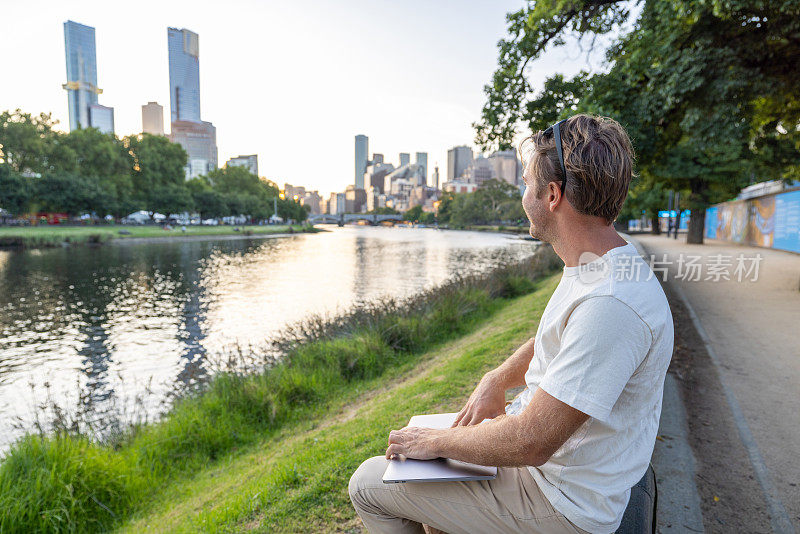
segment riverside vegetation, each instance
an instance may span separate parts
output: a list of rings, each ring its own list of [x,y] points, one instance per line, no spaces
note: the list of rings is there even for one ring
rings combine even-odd
[[[79,226],[17,227],[0,227],[0,247],[34,248],[57,247],[66,244],[99,244],[114,240],[124,240],[134,238],[175,238],[197,236],[214,236],[237,235],[243,236],[301,232],[313,233],[320,231],[309,224],[303,225],[257,225],[247,226],[243,225],[233,226],[229,225],[213,226],[187,226],[185,232],[178,227],[168,231],[157,225],[135,226],[107,225]]]
[[[259,350],[232,355],[226,369],[213,375],[203,386],[180,397],[159,422],[136,426],[100,440],[61,425],[51,432],[29,435],[13,444],[0,464],[0,532],[58,531],[67,532],[105,531],[120,527],[134,531],[161,528],[173,531],[261,528],[288,531],[302,525],[309,530],[332,529],[353,519],[346,491],[348,477],[364,457],[381,453],[389,427],[402,426],[413,411],[436,409],[444,403],[455,410],[482,371],[504,359],[525,336],[530,336],[554,285],[554,279],[541,279],[559,263],[551,249],[542,247],[531,259],[478,276],[463,277],[408,299],[366,303],[339,317],[314,318],[295,326]],[[336,413],[374,396],[368,415],[342,417]],[[421,379],[427,364],[437,375],[392,388],[399,376],[413,375]]]

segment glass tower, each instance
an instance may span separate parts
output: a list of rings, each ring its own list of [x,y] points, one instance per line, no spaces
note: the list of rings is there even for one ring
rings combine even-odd
[[[423,183],[419,185],[427,185],[427,170],[428,166],[427,159],[427,152],[416,152],[415,158],[416,160],[415,162],[422,167],[422,173]]]
[[[200,105],[199,66],[199,35],[187,29],[168,28],[168,45],[169,67],[171,122],[181,121],[201,122]]]
[[[67,80],[62,86],[67,92],[70,130],[95,126],[104,132],[113,132],[113,108],[100,106],[103,110],[95,109],[94,114],[98,119],[96,124],[92,123],[93,106],[98,106],[98,95],[103,91],[97,87],[97,77],[95,31],[93,27],[88,26],[71,21],[66,21],[64,27]]]
[[[368,162],[368,137],[364,135],[355,135],[355,177],[354,184],[356,189],[364,189],[364,174],[366,170]]]

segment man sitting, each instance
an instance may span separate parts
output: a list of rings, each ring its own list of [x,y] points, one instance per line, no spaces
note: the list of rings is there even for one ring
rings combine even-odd
[[[542,316],[535,335],[497,368],[482,377],[451,429],[440,430],[409,427],[389,433],[387,455],[366,460],[351,477],[349,491],[355,509],[370,532],[402,533],[422,532],[424,524],[449,533],[522,532],[614,532],[620,524],[633,485],[643,476],[650,460],[659,423],[664,379],[673,349],[673,323],[667,299],[648,265],[611,225],[624,203],[632,175],[634,154],[626,131],[612,119],[576,115],[532,136],[524,145],[531,148],[523,176],[527,188],[521,202],[530,221],[530,235],[549,243],[565,264],[563,275]],[[388,462],[402,456],[417,459],[444,457],[499,468],[496,479],[484,481],[384,484],[381,479]],[[505,412],[505,390],[522,384],[527,387]]]

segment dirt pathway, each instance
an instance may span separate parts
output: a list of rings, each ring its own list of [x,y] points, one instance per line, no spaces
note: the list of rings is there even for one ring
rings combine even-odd
[[[800,530],[800,348],[800,256],[790,253],[752,247],[735,246],[709,241],[704,245],[687,245],[681,237],[677,240],[648,235],[635,237],[667,275],[667,288],[676,322],[676,355],[671,370],[681,382],[687,411],[691,443],[698,461],[697,483],[702,502],[705,528],[710,531],[740,530],[752,532]],[[758,262],[758,274],[752,271],[739,282],[736,270],[741,255],[747,268]],[[695,330],[690,311],[683,303],[683,297],[694,312],[703,334]],[[684,276],[690,271],[689,261],[702,266],[699,275]],[[729,279],[717,275],[726,271]],[[710,351],[703,350],[707,340]]]

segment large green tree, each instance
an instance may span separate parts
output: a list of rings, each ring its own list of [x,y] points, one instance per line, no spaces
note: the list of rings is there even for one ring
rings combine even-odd
[[[148,211],[154,212],[165,207],[160,196],[165,191],[175,192],[177,188],[185,188],[185,178],[184,167],[187,162],[187,155],[184,149],[177,143],[171,143],[166,137],[146,134],[139,136],[128,136],[123,139],[124,145],[132,159],[131,175],[133,188],[133,198]],[[168,211],[184,211],[181,209],[173,209]]]
[[[119,218],[143,207],[143,202],[136,199],[133,176],[133,155],[123,141],[110,134],[105,134],[94,128],[73,130],[59,141],[74,155],[74,171],[81,176],[96,180],[103,191],[107,192],[109,200],[103,211]]]
[[[533,2],[508,16],[510,37],[499,42],[499,66],[486,90],[487,100],[476,129],[478,143],[487,148],[509,148],[522,125],[535,131],[578,110],[613,116],[628,129],[638,153],[638,167],[650,186],[681,191],[692,213],[688,241],[702,243],[704,208],[710,203],[731,197],[742,186],[759,177],[793,177],[798,166],[798,124],[800,109],[795,89],[800,65],[800,1],[734,0],[646,0],[637,19],[630,21],[629,2],[602,0],[561,0],[553,2]],[[542,93],[536,93],[527,80],[526,67],[550,47],[562,44],[568,32],[589,38],[619,30],[621,23],[629,21],[631,30],[620,34],[606,52],[610,71],[593,75],[582,73],[568,81],[559,74],[548,79]],[[652,195],[638,196],[651,202]]]
[[[55,131],[54,127],[58,122],[52,119],[51,114],[42,113],[38,115],[23,112],[18,109],[14,111],[3,111],[0,115],[0,158],[16,172],[40,174],[49,171],[75,171],[75,154],[60,142],[66,134]]]
[[[29,179],[24,178],[17,173],[11,170],[11,166],[4,164],[0,164],[0,208],[1,208],[15,215],[23,214],[27,212],[33,197],[33,193]]]

